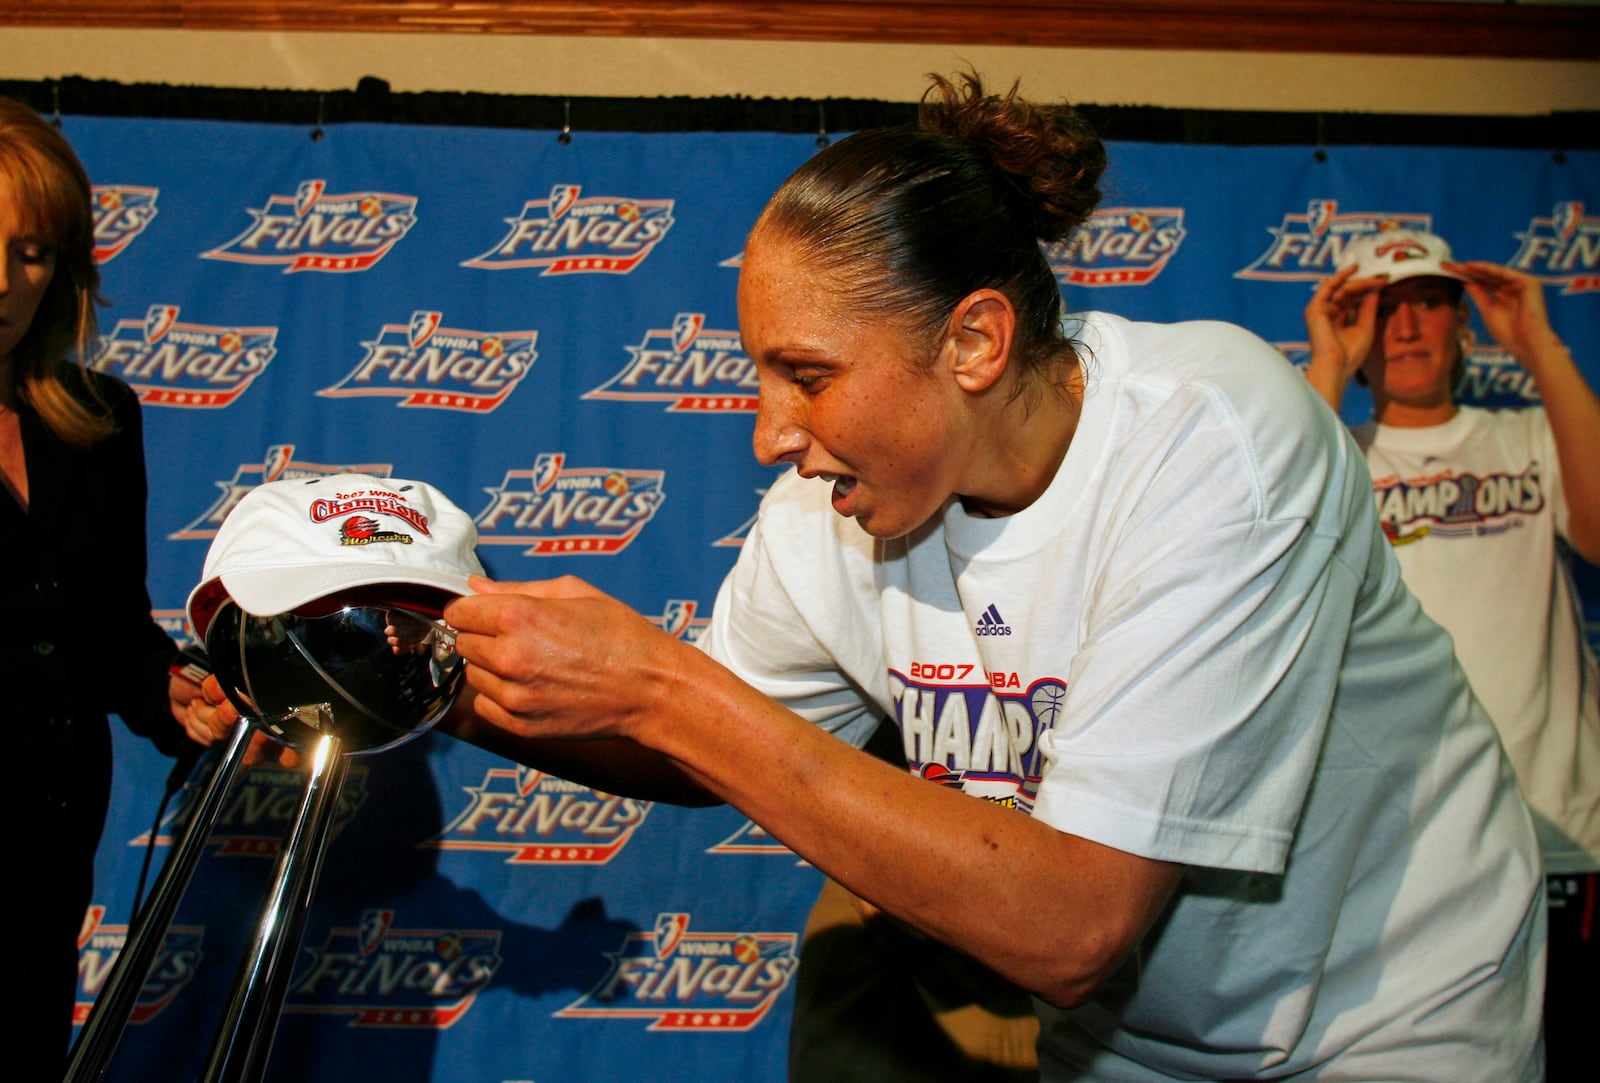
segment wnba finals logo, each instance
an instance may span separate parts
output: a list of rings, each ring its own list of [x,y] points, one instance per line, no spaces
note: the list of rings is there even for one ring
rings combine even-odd
[[[632,359],[604,384],[584,394],[585,400],[650,401],[665,403],[667,412],[749,414],[756,410],[758,381],[754,362],[744,353],[738,329],[707,329],[703,312],[678,312],[668,327],[647,329],[638,345],[625,346]]]
[[[201,254],[201,258],[259,265],[278,265],[287,273],[306,271],[345,273],[366,271],[383,258],[416,222],[417,196],[370,191],[327,194],[323,179],[302,180],[293,194],[272,194],[262,208],[247,208],[253,223],[224,245]]]
[[[797,933],[741,930],[691,931],[691,914],[678,912],[659,913],[653,928],[627,933],[617,951],[605,953],[611,961],[610,971],[594,988],[554,1015],[558,1018],[646,1020],[651,1031],[741,1032],[750,1030],[765,1017],[798,970]]]
[[[195,409],[224,409],[238,399],[265,370],[277,354],[277,326],[216,325],[179,320],[180,308],[174,304],[151,304],[141,316],[118,320],[108,335],[102,335],[92,366],[98,371],[113,371],[133,388],[142,402],[152,405]]]
[[[1146,285],[1157,277],[1176,253],[1186,236],[1183,207],[1115,207],[1098,209],[1069,238],[1046,246],[1046,256],[1055,275],[1066,284],[1089,287]]]
[[[567,465],[565,452],[542,452],[536,458],[532,469],[507,469],[500,485],[486,488],[492,500],[476,517],[480,544],[506,544],[524,546],[525,555],[611,555],[630,546],[665,501],[664,470],[607,466],[578,467]]]
[[[580,273],[628,274],[638,267],[674,225],[674,199],[602,195],[580,197],[581,187],[575,184],[554,184],[547,198],[527,200],[516,217],[503,219],[508,228],[499,242],[479,256],[463,261],[462,266],[488,270],[539,268],[542,277]]]
[[[1534,275],[1549,284],[1562,286],[1561,293],[1570,294],[1600,291],[1600,215],[1589,213],[1582,202],[1571,200],[1556,203],[1549,217],[1532,217],[1527,229],[1516,234],[1520,242],[1517,252],[1507,263],[1514,268]]]
[[[499,408],[529,372],[537,359],[537,330],[472,330],[441,327],[442,313],[434,310],[415,310],[406,323],[384,323],[374,339],[362,343],[366,354],[342,380],[316,394],[336,398],[386,396],[400,399],[398,406],[444,409],[483,414]]]

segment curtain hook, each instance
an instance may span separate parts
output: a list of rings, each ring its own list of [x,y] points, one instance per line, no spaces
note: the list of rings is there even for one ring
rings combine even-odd
[[[315,125],[310,134],[310,139],[314,142],[319,142],[325,137],[324,124],[324,114],[325,92],[319,92],[317,97],[316,120]]]
[[[818,118],[818,130],[816,140],[816,146],[820,149],[827,147],[830,141],[825,120],[825,106],[820,100],[817,104]]]
[[[563,123],[557,138],[558,143],[563,146],[571,144],[572,139],[570,118],[571,106],[570,99],[565,99],[563,103]]]

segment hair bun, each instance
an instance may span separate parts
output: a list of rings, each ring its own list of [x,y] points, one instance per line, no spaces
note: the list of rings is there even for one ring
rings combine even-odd
[[[987,156],[1031,206],[1035,235],[1047,242],[1065,238],[1086,220],[1100,200],[1099,180],[1107,164],[1104,145],[1088,120],[1069,104],[1036,104],[1019,97],[1017,82],[1003,95],[987,93],[978,74],[967,71],[953,80],[934,74],[918,108],[922,127],[968,145]]]

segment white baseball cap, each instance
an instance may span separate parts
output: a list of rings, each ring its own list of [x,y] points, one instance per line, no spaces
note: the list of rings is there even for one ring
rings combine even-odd
[[[1397,229],[1367,234],[1347,243],[1338,261],[1338,269],[1342,270],[1353,265],[1357,267],[1356,278],[1386,276],[1391,284],[1411,277],[1432,276],[1467,282],[1466,276],[1443,268],[1442,263],[1454,261],[1449,244],[1434,234],[1420,231]]]
[[[392,585],[403,595],[406,587],[422,587],[457,595],[471,594],[466,577],[484,572],[475,552],[478,536],[474,521],[429,483],[352,473],[266,482],[247,492],[226,517],[208,551],[201,580],[188,597],[187,613],[195,634],[202,642],[219,607],[230,599],[250,615],[271,616],[288,612],[317,599],[356,588]]]

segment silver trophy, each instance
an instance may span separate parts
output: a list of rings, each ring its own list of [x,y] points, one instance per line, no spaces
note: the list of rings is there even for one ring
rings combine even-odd
[[[300,751],[306,775],[302,798],[283,843],[250,947],[242,960],[202,1077],[206,1082],[261,1079],[351,756],[381,752],[428,730],[447,712],[461,691],[464,665],[441,612],[448,599],[467,592],[466,576],[481,570],[472,551],[477,537],[470,519],[424,483],[343,474],[329,478],[267,483],[248,494],[223,525],[207,558],[206,578],[190,597],[189,614],[220,684],[242,719],[195,804],[189,823],[132,924],[127,941],[73,1049],[66,1078],[71,1083],[102,1079],[202,851],[257,732]]]
[[[219,607],[206,636],[206,652],[234,707],[288,745],[304,751],[325,734],[335,734],[346,754],[376,752],[408,740],[432,726],[455,701],[462,667],[452,633],[438,617],[394,603],[366,601],[357,590],[282,614],[255,617],[231,602]]]

